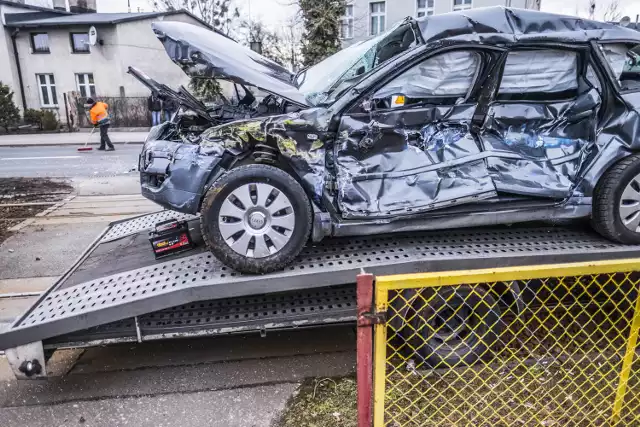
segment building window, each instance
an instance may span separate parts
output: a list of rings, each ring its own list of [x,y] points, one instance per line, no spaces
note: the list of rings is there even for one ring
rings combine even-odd
[[[73,53],[90,53],[89,33],[71,33],[71,44]]]
[[[76,78],[77,88],[79,92],[81,97],[85,98],[89,97],[96,97],[96,90],[95,86],[94,77],[92,73],[82,73],[80,74],[76,74]]]
[[[353,6],[348,4],[345,8],[345,13],[341,20],[340,35],[341,39],[349,39],[353,38],[354,21],[353,20]]]
[[[58,103],[54,75],[52,74],[37,74],[36,76],[40,90],[41,103],[43,107],[57,107]]]
[[[416,17],[421,18],[419,17],[429,16],[433,15],[434,11],[434,0],[416,0]]]
[[[454,11],[470,9],[472,8],[472,0],[453,0],[453,9]]]
[[[386,14],[385,1],[375,2],[370,3],[370,35],[377,35],[385,31],[385,18]]]
[[[33,53],[50,53],[48,33],[31,33],[31,44]]]

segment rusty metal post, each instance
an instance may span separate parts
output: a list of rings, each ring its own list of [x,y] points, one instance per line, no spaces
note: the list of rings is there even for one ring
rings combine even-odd
[[[373,290],[374,276],[371,274],[361,273],[357,277],[357,381],[358,427],[372,427],[372,389],[373,385],[372,381],[373,361],[373,323],[371,315],[373,307]]]

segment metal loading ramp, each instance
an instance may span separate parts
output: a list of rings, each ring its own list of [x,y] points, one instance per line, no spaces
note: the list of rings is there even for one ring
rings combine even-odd
[[[292,266],[283,271],[260,276],[239,274],[224,266],[203,247],[197,217],[190,220],[191,235],[199,247],[193,251],[156,261],[150,249],[147,230],[157,222],[167,218],[166,211],[112,224],[58,282],[54,285],[8,329],[0,334],[0,350],[43,341],[51,347],[58,345],[77,345],[97,339],[112,340],[125,337],[155,339],[229,332],[328,323],[355,319],[354,290],[348,291],[361,269],[377,275],[589,261],[628,258],[640,255],[640,247],[615,244],[599,236],[587,228],[536,227],[508,227],[459,230],[334,239],[308,246]],[[239,318],[226,316],[230,311],[219,305],[221,299],[241,308]],[[317,289],[329,292],[329,303],[317,303],[309,292]],[[263,310],[275,293],[281,298],[274,310]],[[203,310],[191,304],[204,301],[218,308]],[[304,312],[288,309],[300,303],[306,308]],[[320,316],[316,316],[320,305],[327,307]],[[184,319],[179,323],[173,321],[176,317]],[[257,296],[263,300],[251,302]]]

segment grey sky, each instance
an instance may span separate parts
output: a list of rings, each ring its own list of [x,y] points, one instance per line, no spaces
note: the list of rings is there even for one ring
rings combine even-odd
[[[295,7],[286,5],[291,2],[287,0],[232,0],[239,9],[243,17],[248,17],[250,9],[252,18],[261,20],[273,28],[279,27],[282,23],[287,21],[295,12]],[[127,0],[98,0],[97,4],[99,12],[127,12]],[[152,1],[146,0],[131,0],[131,7],[134,12],[141,8],[142,11],[148,12],[153,10]]]
[[[271,27],[276,28],[289,19],[295,12],[295,7],[287,5],[290,0],[235,0],[235,4],[239,7],[243,16],[248,16],[250,7],[252,19],[260,19]],[[577,13],[586,17],[588,0],[542,0],[541,8],[545,11],[574,15]],[[103,12],[127,12],[127,0],[98,0],[98,11]],[[634,21],[637,14],[640,14],[640,0],[619,0],[620,8],[623,15],[628,15]],[[132,11],[136,11],[139,6],[144,12],[153,10],[150,0],[131,0]],[[602,11],[611,0],[598,1],[598,12]]]

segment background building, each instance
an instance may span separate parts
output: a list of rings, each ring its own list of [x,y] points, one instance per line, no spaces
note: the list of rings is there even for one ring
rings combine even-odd
[[[135,66],[159,81],[175,87],[188,84],[189,79],[166,55],[163,47],[152,31],[151,22],[163,20],[180,21],[205,26],[199,19],[184,11],[144,13],[70,13],[65,10],[94,10],[96,0],[60,0],[65,6],[55,10],[31,5],[22,5],[4,0],[0,0],[0,20],[2,27],[0,34],[0,80],[10,86],[15,93],[15,101],[21,110],[26,108],[54,110],[61,121],[65,123],[68,109],[64,102],[64,94],[76,91],[81,97],[92,96],[128,99],[148,97],[149,90],[126,72],[129,66]],[[96,28],[97,36],[95,44],[91,44],[89,34],[91,27]],[[73,7],[74,2],[83,6],[79,9]],[[140,99],[140,108],[144,107],[144,101]]]
[[[349,0],[342,22],[341,31],[341,37],[345,46],[374,36],[390,28],[396,23],[408,16],[419,17],[473,8],[495,6],[499,5],[519,8],[540,9],[540,0]]]

